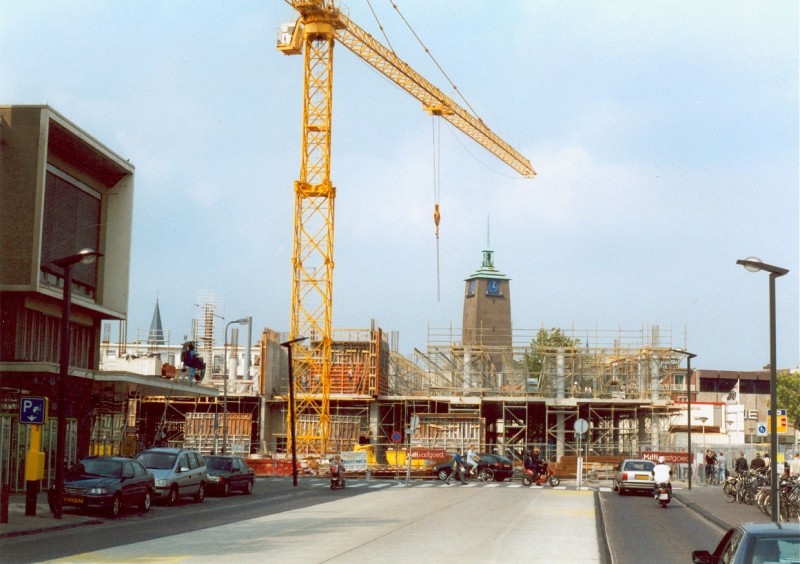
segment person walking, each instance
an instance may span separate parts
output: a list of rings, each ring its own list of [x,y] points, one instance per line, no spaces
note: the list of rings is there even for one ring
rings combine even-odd
[[[746,473],[748,470],[748,464],[747,460],[744,456],[744,452],[739,450],[739,458],[736,459],[734,467],[735,472],[738,474]]]
[[[718,470],[718,480],[721,484],[725,482],[727,471],[726,463],[726,459],[723,451],[720,451],[717,458]]]
[[[463,471],[464,473],[463,460],[461,454],[461,449],[457,448],[454,455],[452,463],[452,469],[445,482],[446,485],[449,485],[450,479],[458,472],[458,478],[462,486],[465,483]]]

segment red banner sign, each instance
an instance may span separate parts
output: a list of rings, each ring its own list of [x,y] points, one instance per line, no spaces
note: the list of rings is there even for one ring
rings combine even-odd
[[[665,456],[665,462],[669,464],[684,464],[688,463],[688,452],[643,452],[641,458],[645,460],[656,462],[660,456]]]
[[[449,458],[446,449],[420,449],[416,448],[412,449],[411,458],[414,459],[437,460]]]

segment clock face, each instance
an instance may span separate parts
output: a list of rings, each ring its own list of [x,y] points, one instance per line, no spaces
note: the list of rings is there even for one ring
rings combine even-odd
[[[500,293],[499,281],[491,279],[487,281],[487,294],[492,295],[499,295]]]

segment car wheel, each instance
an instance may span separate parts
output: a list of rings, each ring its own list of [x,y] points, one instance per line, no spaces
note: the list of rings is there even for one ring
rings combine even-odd
[[[230,484],[228,481],[224,481],[226,482],[223,482],[222,492],[221,492],[223,497],[228,497],[230,493]]]
[[[118,493],[117,495],[115,495],[109,508],[109,513],[112,518],[116,518],[120,514],[122,507],[122,502],[121,497]]]
[[[167,501],[168,505],[172,506],[177,505],[179,498],[178,489],[177,485],[173,484],[168,493]]]
[[[201,483],[199,488],[194,497],[195,502],[199,503],[203,502],[203,501],[205,497],[205,487],[204,483]]]
[[[252,480],[248,480],[243,491],[245,495],[251,495],[253,491],[253,487],[254,485]]]
[[[149,511],[151,504],[152,501],[151,494],[150,490],[148,489],[145,494],[144,498],[141,504],[140,505],[140,509],[145,512]]]
[[[440,469],[438,473],[438,478],[442,481],[448,480],[447,479],[450,474],[450,472],[446,469]]]

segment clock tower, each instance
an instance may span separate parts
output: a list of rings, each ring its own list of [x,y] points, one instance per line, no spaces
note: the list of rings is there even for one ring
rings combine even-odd
[[[493,250],[483,250],[482,266],[465,280],[465,292],[463,312],[462,339],[464,345],[479,345],[492,348],[490,355],[497,371],[502,372],[502,360],[505,350],[511,351],[512,343],[512,333],[509,278],[497,270],[493,263]]]

